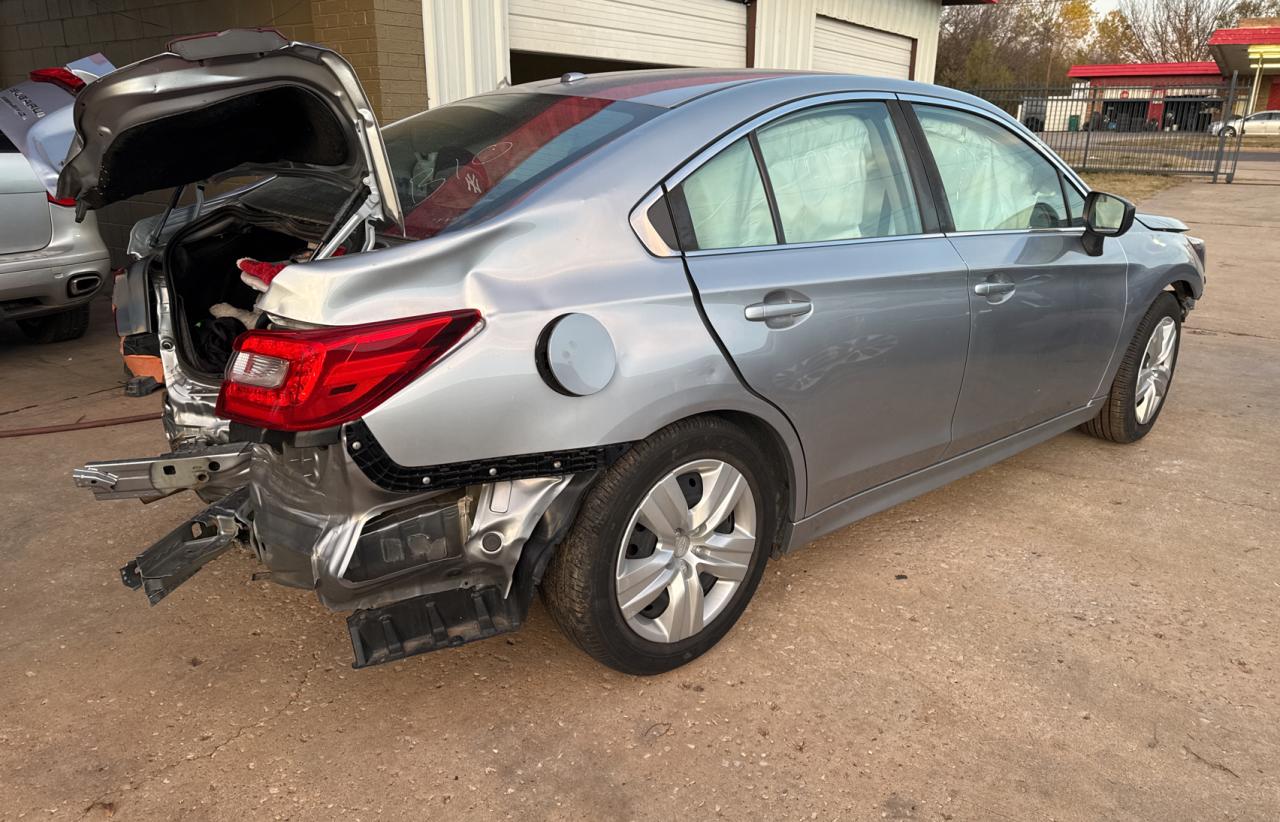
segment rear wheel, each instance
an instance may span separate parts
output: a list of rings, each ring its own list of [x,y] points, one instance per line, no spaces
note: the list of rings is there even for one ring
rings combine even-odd
[[[627,673],[645,675],[665,672],[692,660],[712,647],[742,614],[761,577],[782,510],[781,490],[773,479],[778,470],[754,439],[720,418],[702,417],[675,423],[636,446],[614,464],[588,494],[574,526],[552,560],[541,588],[547,608],[564,632],[587,653],[608,666]]]
[[[37,343],[51,343],[77,339],[83,336],[89,324],[90,307],[87,303],[73,309],[56,314],[18,321],[19,327],[28,338]]]
[[[1145,436],[1154,425],[1169,393],[1179,350],[1182,310],[1173,294],[1165,291],[1154,301],[1141,321],[1121,363],[1106,401],[1096,418],[1082,425],[1080,429],[1094,436],[1120,443],[1131,443]]]

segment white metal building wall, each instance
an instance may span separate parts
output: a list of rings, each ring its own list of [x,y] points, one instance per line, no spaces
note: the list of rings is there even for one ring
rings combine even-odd
[[[812,66],[814,70],[893,77],[900,79],[912,79],[915,39],[902,35],[886,32],[818,15],[814,26]]]
[[[915,80],[925,82],[933,82],[941,12],[940,0],[816,0],[816,14],[891,33],[913,38],[916,42]]]
[[[435,106],[498,87],[510,80],[510,49],[659,64],[722,67],[744,66],[746,61],[746,8],[736,0],[423,0],[429,106]],[[941,0],[756,0],[755,66],[764,68],[815,69],[815,40],[820,16],[915,40],[915,80],[933,80]],[[872,73],[893,73],[891,65]],[[841,65],[836,70],[863,70]]]
[[[423,0],[423,29],[425,44],[425,67],[427,78],[428,106],[433,107],[497,88],[510,82],[510,66],[507,30],[508,0]]]
[[[679,66],[738,67],[745,65],[746,41],[746,10],[743,4],[726,0],[509,0],[510,49]]]
[[[756,66],[795,69],[819,69],[815,62],[815,36],[820,16],[912,39],[916,42],[914,79],[930,83],[933,79],[941,8],[940,0],[757,0],[755,55]],[[856,69],[824,67],[823,70],[851,71]]]

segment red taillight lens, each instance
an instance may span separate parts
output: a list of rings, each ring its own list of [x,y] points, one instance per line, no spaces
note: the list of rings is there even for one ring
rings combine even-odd
[[[74,207],[77,201],[73,198],[57,198],[50,194],[47,194],[47,199],[49,203],[62,207]]]
[[[250,331],[238,337],[217,404],[217,416],[272,430],[296,431],[321,429],[357,419],[419,376],[455,346],[482,321],[478,311],[462,310],[414,318],[356,326],[298,331]]]
[[[37,69],[29,73],[30,81],[50,83],[58,86],[72,94],[76,94],[86,85],[84,80],[65,67]]]

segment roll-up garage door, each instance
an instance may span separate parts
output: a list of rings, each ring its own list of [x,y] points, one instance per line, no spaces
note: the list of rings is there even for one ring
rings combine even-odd
[[[818,15],[815,24],[813,51],[813,69],[822,71],[883,76],[905,79],[911,79],[914,40],[908,37],[865,27]]]
[[[549,53],[662,65],[714,67],[741,67],[745,65],[746,11],[744,4],[727,0],[647,0],[640,2],[617,0],[509,0],[509,45],[513,51]]]

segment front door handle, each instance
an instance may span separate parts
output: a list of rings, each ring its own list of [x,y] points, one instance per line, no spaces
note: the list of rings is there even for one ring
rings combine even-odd
[[[1010,282],[988,282],[977,283],[974,288],[975,293],[981,296],[988,297],[998,296],[1012,293],[1016,287],[1014,283]]]
[[[785,302],[761,302],[747,306],[744,311],[745,318],[750,321],[766,321],[774,319],[794,317],[805,315],[812,311],[812,304],[808,301],[793,300]]]

